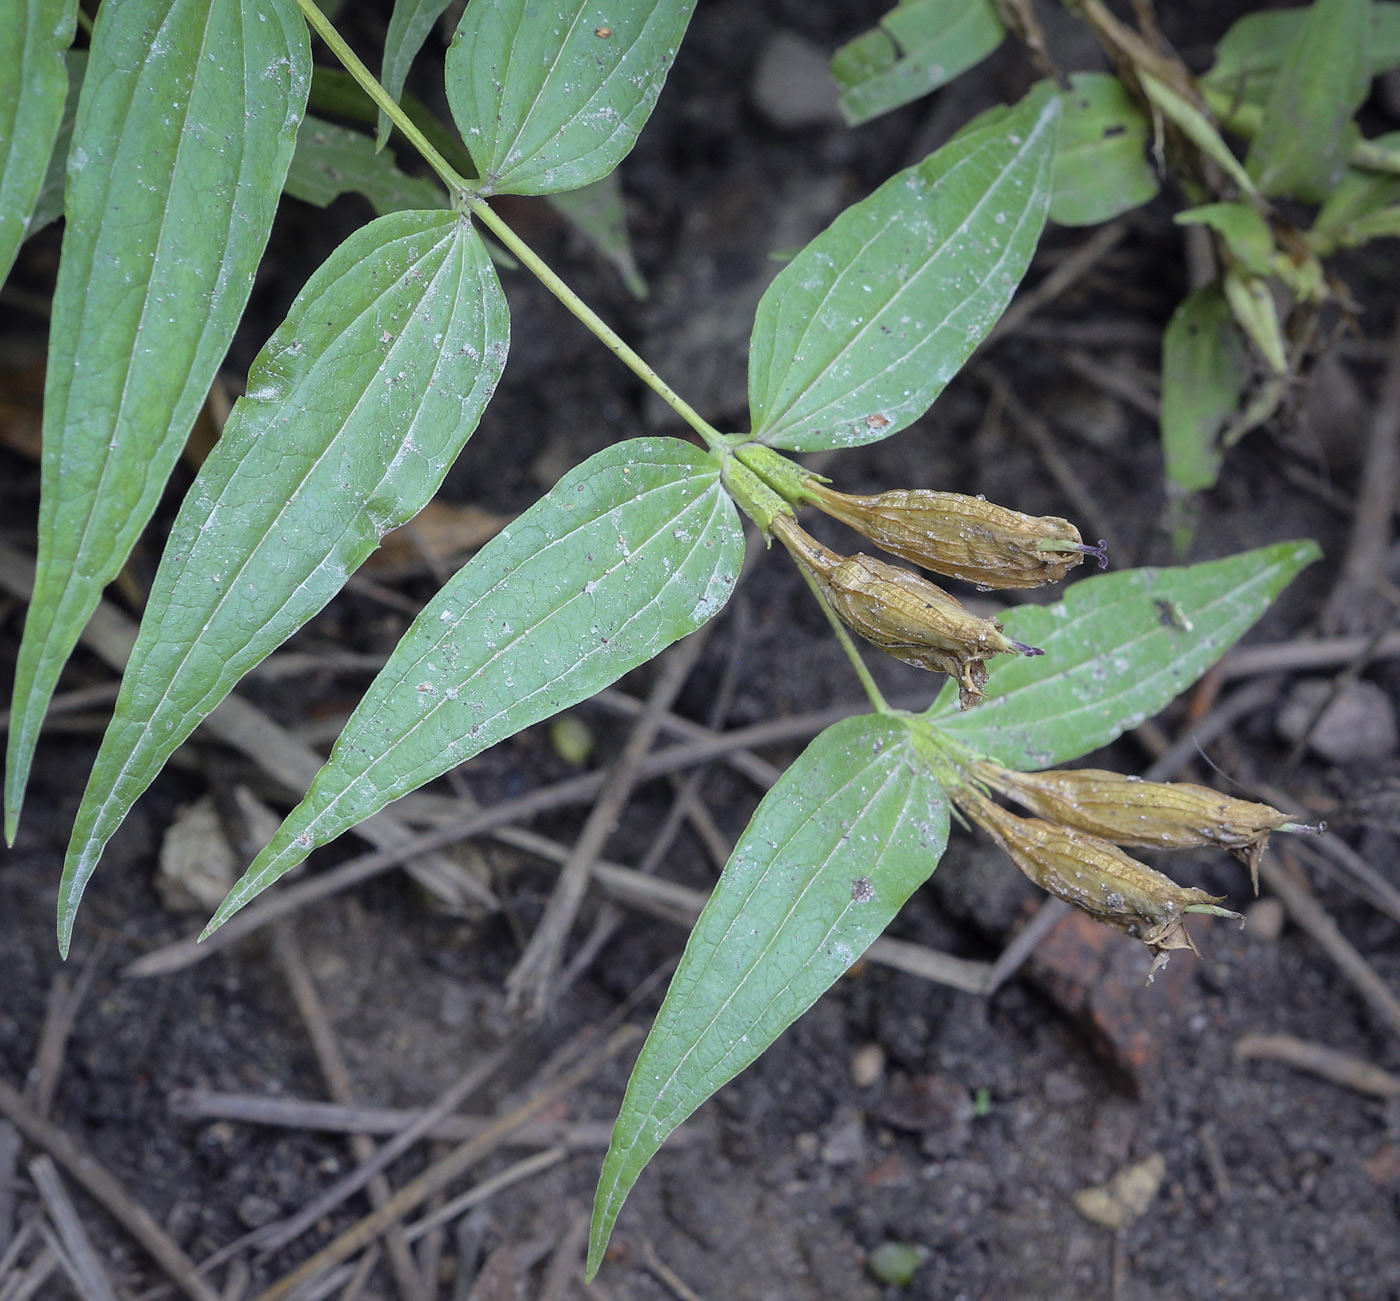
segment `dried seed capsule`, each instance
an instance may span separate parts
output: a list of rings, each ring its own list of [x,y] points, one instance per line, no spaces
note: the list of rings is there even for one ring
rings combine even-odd
[[[817,543],[789,517],[779,516],[772,521],[773,531],[815,577],[833,610],[848,626],[881,649],[909,664],[950,674],[958,681],[961,707],[967,709],[981,700],[987,675],[984,661],[999,653],[1042,654],[1039,650],[1005,638],[997,620],[976,617],[942,589],[909,571],[863,555],[844,558]]]
[[[1074,525],[1058,517],[1032,517],[971,496],[928,490],[892,490],[873,496],[852,496],[831,490],[812,477],[802,483],[804,497],[827,513],[838,518],[884,549],[926,569],[987,588],[1029,588],[1060,580],[1090,553],[1107,567],[1103,541],[1096,547],[1085,545]]]
[[[1238,916],[1216,906],[1221,900],[1195,887],[1183,887],[1134,859],[1109,842],[1039,818],[1025,819],[1012,814],[969,787],[954,792],[958,805],[992,836],[1025,875],[1049,892],[1110,925],[1140,939],[1159,955],[1173,949],[1194,948],[1182,922],[1187,912],[1204,912],[1233,917]]]
[[[1146,848],[1173,849],[1216,847],[1228,849],[1249,866],[1257,890],[1257,866],[1273,830],[1311,830],[1269,805],[1237,799],[1203,786],[1186,783],[1153,783],[1105,770],[1082,769],[1026,773],[1009,771],[986,762],[977,764],[973,772],[983,783],[1020,803],[1039,816],[1121,845]]]

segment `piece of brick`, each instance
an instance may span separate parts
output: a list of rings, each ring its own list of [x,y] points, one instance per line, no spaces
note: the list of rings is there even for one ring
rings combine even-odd
[[[1157,971],[1151,984],[1146,981],[1153,957],[1141,942],[1076,911],[1067,914],[1044,938],[1027,964],[1027,974],[1081,1027],[1120,1085],[1138,1099],[1147,1094],[1159,1068],[1165,1043],[1160,1020],[1162,1012],[1172,1014],[1180,1010],[1193,976],[1194,955],[1180,952]],[[1192,918],[1193,936],[1199,935],[1210,918]]]

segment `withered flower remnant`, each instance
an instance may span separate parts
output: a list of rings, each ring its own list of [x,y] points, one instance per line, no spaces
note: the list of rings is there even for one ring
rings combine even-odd
[[[1018,867],[1034,883],[1103,922],[1142,940],[1158,957],[1174,949],[1195,949],[1183,925],[1187,912],[1203,912],[1233,917],[1238,915],[1217,907],[1221,899],[1195,887],[1184,887],[1134,859],[1108,841],[1038,818],[1021,818],[1000,807],[974,789],[965,786],[954,793],[954,799],[967,814],[988,832]]]
[[[1241,800],[1195,784],[1148,782],[1111,771],[1090,769],[1014,772],[983,761],[972,769],[976,778],[1042,817],[1122,846],[1171,850],[1212,847],[1228,849],[1250,867],[1256,894],[1258,890],[1258,863],[1274,830],[1312,830],[1267,804]]]
[[[789,516],[776,516],[770,526],[800,564],[812,574],[835,613],[859,635],[900,660],[929,670],[946,672],[958,681],[961,707],[967,709],[982,699],[987,676],[985,661],[1000,652],[1039,655],[1041,651],[1005,637],[997,620],[978,618],[941,588],[913,573],[862,554],[844,558],[816,542]]]
[[[1086,546],[1074,525],[1060,517],[1033,517],[975,497],[933,490],[892,490],[872,496],[854,496],[831,490],[812,477],[802,483],[804,498],[888,551],[923,568],[986,588],[1010,589],[1029,588],[1061,580],[1089,554],[1106,567],[1105,544]]]

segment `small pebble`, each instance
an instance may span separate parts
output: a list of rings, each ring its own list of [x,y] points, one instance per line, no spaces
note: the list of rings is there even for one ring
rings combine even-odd
[[[816,126],[840,124],[842,120],[838,105],[839,89],[829,70],[829,57],[823,49],[794,32],[780,30],[773,35],[760,55],[750,88],[753,105],[771,125],[783,130],[793,130]]]
[[[867,1259],[867,1267],[872,1275],[882,1283],[901,1287],[909,1285],[923,1260],[927,1250],[912,1244],[886,1241],[873,1251]]]
[[[1256,901],[1247,908],[1245,914],[1245,930],[1251,939],[1267,944],[1277,941],[1282,932],[1286,915],[1283,903],[1278,898],[1266,897]]]
[[[238,1218],[247,1227],[251,1229],[259,1228],[277,1218],[281,1211],[280,1206],[270,1198],[256,1194],[249,1194],[239,1201],[236,1210]]]
[[[1309,750],[1337,764],[1385,758],[1397,749],[1397,727],[1394,709],[1386,693],[1373,682],[1361,681],[1345,684],[1334,695],[1331,679],[1309,679],[1296,683],[1278,717],[1278,730],[1295,743],[1307,734]],[[1309,727],[1318,709],[1331,697],[1309,732]]]
[[[863,1046],[854,1053],[851,1059],[850,1069],[853,1082],[858,1089],[868,1088],[878,1083],[884,1074],[886,1056],[883,1047],[875,1042]]]

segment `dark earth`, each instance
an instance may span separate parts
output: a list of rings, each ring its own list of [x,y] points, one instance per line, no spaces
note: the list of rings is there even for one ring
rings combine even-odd
[[[1171,871],[1249,911],[1249,925],[1210,924],[1149,988],[1143,947],[1107,931],[1064,926],[990,998],[862,962],[662,1152],[634,1189],[596,1286],[582,1285],[579,1233],[603,1155],[596,1123],[554,1164],[487,1199],[423,1252],[437,1298],[791,1299],[1227,1298],[1363,1301],[1400,1297],[1400,1105],[1234,1050],[1244,1034],[1288,1034],[1400,1071],[1400,1040],[1320,947],[1265,897],[1254,905],[1244,866],[1215,854],[1174,858]],[[172,1113],[182,1089],[325,1101],[328,1088],[267,929],[173,975],[127,978],[127,963],[202,926],[206,912],[172,910],[155,886],[161,844],[182,805],[242,785],[284,809],[287,795],[215,740],[193,740],[127,819],[87,894],[66,969],[53,941],[61,852],[104,721],[100,708],[67,714],[41,744],[19,842],[0,858],[0,1075],[16,1088],[51,1089],[50,1119],[89,1149],[195,1260],[304,1205],[355,1162],[343,1135]],[[985,106],[1022,95],[1035,73],[1011,44],[945,91],[852,132],[831,119],[781,126],[783,101],[807,90],[780,59],[777,88],[756,93],[758,60],[785,31],[825,53],[877,21],[882,3],[703,1],[653,119],[621,171],[635,256],[652,289],[645,304],[540,200],[510,200],[499,209],[705,416],[723,428],[744,428],[746,336],[777,251],[799,245],[894,171],[919,159]],[[489,840],[451,851],[505,902],[501,911],[448,909],[399,871],[295,914],[290,933],[318,988],[360,1105],[425,1106],[485,1052],[506,1044],[509,1056],[463,1109],[487,1117],[519,1103],[557,1060],[625,1018],[648,1026],[685,937],[682,925],[635,909],[541,1023],[509,1017],[503,986],[548,899],[556,868]],[[886,442],[821,462],[842,490],[929,486],[978,494],[1029,513],[1076,514],[1025,427],[994,394],[1003,383],[1035,417],[1100,515],[1082,530],[1112,532],[1114,567],[1172,563],[1154,402],[1161,329],[1188,282],[1171,186],[1064,293],[987,350],[914,427]],[[1205,496],[1189,561],[1309,535],[1325,550],[1248,637],[1275,644],[1315,636],[1345,553],[1396,306],[1400,260],[1394,240],[1341,257],[1335,268],[1359,303],[1358,326],[1270,421],[1229,453],[1219,487]],[[442,496],[500,515],[524,509],[565,470],[617,438],[685,430],[527,274],[503,274],[513,318],[511,357],[500,389]],[[723,729],[861,700],[858,683],[796,572],[778,549],[760,557],[711,634],[674,710]],[[1398,886],[1395,742],[1293,754],[1277,723],[1300,678],[1279,673],[1177,776],[1248,791],[1270,782],[1306,817],[1324,817],[1388,881]],[[1039,900],[986,839],[956,827],[944,863],[898,918],[891,935],[968,959],[993,960]],[[287,199],[223,379],[232,393],[307,275],[371,210],[354,196],[323,212]],[[348,591],[289,645],[292,651],[386,653],[437,584],[421,567]],[[541,726],[485,754],[431,789],[493,803],[578,773]],[[326,747],[369,678],[324,668],[239,689],[280,723]],[[59,240],[52,229],[24,250],[0,315],[8,387],[41,350]],[[1400,991],[1397,921],[1275,846],[1383,982]],[[150,1257],[70,1181],[80,1214],[122,1298],[175,1295]],[[209,1274],[226,1297],[253,1296],[369,1211],[360,1193],[278,1253]],[[1141,1216],[1115,1233],[1080,1214],[1073,1196],[1157,1155],[1165,1166]],[[1210,683],[1088,763],[1138,773],[1213,707]],[[636,866],[677,794],[665,778],[639,787],[604,851],[608,861]],[[32,548],[38,465],[11,446],[0,453],[5,541]],[[698,798],[731,845],[763,792],[730,766],[706,768]],[[631,1048],[546,1112],[549,1121],[612,1121],[627,1077]],[[1166,32],[1196,69],[1242,5],[1164,4]],[[91,976],[54,1079],[31,1074],[53,989]],[[715,881],[714,857],[687,826],[660,867],[660,877],[703,892]],[[181,466],[116,604],[148,583],[190,469]],[[0,1236],[36,1212],[28,1152],[0,1172]],[[630,726],[615,712],[589,704],[574,712],[595,739],[587,767],[606,768]],[[891,698],[930,701],[943,681],[872,653],[871,668]],[[1057,55],[1071,69],[1104,66],[1090,37],[1046,6]],[[1358,670],[1372,720],[1394,709],[1400,673],[1382,654]],[[1095,232],[1050,227],[1026,283],[1032,288]],[[347,6],[341,22],[368,57],[381,41],[388,6]],[[919,1264],[905,1287],[876,1277],[874,1252],[890,1242],[914,1247]],[[449,1197],[547,1145],[500,1145],[447,1190]],[[1368,135],[1400,127],[1400,92],[1382,86],[1366,110]],[[571,845],[588,810],[572,807],[536,818],[531,829]],[[112,669],[81,649],[59,691],[112,683]],[[411,85],[442,112],[439,32]],[[387,1172],[398,1188],[446,1148],[420,1142]],[[14,663],[24,605],[0,602],[4,663]],[[361,1284],[360,1297],[398,1294],[386,1255]],[[313,859],[314,871],[360,852],[350,835]],[[569,945],[574,953],[606,900],[593,892]],[[644,699],[656,676],[650,666],[619,685]],[[762,751],[781,767],[801,750],[796,743]],[[812,527],[834,546],[854,549],[837,528]],[[36,1295],[71,1294],[55,1272]]]

